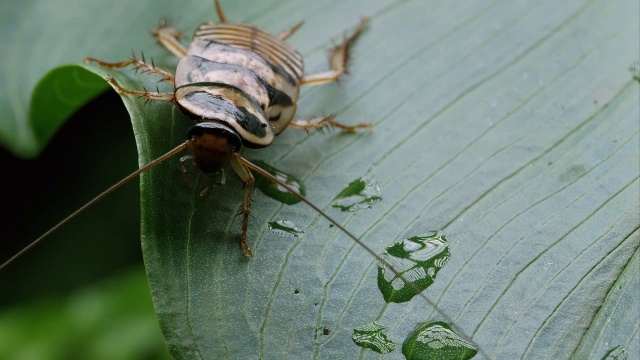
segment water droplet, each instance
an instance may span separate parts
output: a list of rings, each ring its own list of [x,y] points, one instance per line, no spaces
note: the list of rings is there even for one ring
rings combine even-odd
[[[411,237],[401,242],[397,242],[386,248],[381,257],[396,269],[409,281],[422,292],[434,282],[437,272],[446,264],[450,257],[450,253],[446,237],[435,232],[431,235]],[[378,264],[378,286],[386,302],[394,302],[399,303],[411,300],[416,294],[415,290],[382,264]]]
[[[630,65],[629,70],[632,74],[633,79],[639,82],[640,82],[640,60],[638,61],[636,61]]]
[[[296,225],[292,221],[286,220],[280,220],[276,221],[270,222],[269,221],[268,226],[271,231],[279,235],[287,237],[300,237],[304,234],[303,230]]]
[[[604,358],[603,360],[627,360],[627,352],[625,347],[621,345],[619,345],[614,348],[610,350]]]
[[[382,200],[380,188],[374,180],[366,178],[361,178],[352,182],[333,199],[332,206],[346,212],[351,212],[362,209],[370,208],[373,204]]]
[[[420,323],[414,330],[405,340],[402,347],[402,352],[408,360],[419,359],[470,359],[477,354],[478,347],[457,334],[451,328],[448,323],[436,321],[428,323]]]
[[[353,329],[352,341],[360,347],[367,348],[379,353],[384,354],[391,352],[395,349],[395,344],[389,340],[384,332],[387,328],[374,322],[372,322],[360,328]]]
[[[295,204],[301,201],[298,198],[290,193],[281,186],[274,183],[270,180],[256,173],[255,178],[255,186],[268,196],[289,205]],[[302,195],[306,194],[305,188],[302,182],[293,176],[285,173],[259,160],[252,160],[253,163],[261,167],[265,170],[284,182]]]

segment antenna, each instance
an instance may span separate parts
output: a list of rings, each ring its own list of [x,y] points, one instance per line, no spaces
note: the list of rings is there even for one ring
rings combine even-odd
[[[9,259],[0,265],[0,271],[6,267],[14,261],[68,222],[83,212],[97,202],[144,172],[160,164],[164,161],[187,148],[191,145],[192,140],[187,140],[170,151],[137,170],[132,173],[104,191],[65,218],[51,228]]]
[[[413,283],[408,280],[402,273],[381,257],[372,249],[361,240],[314,204],[287,184],[265,170],[249,161],[238,154],[233,155],[236,160],[282,187],[312,208],[331,223],[345,233],[349,237],[363,248],[381,264],[399,278],[419,296],[432,306],[448,323],[453,323],[453,320],[447,315],[437,310],[435,303],[430,299]]]
[[[233,157],[239,162],[286,189],[289,192],[308,205],[331,223],[345,233],[349,237],[358,244],[381,264],[404,282],[408,286],[421,298],[433,307],[434,310],[448,323],[452,325],[454,323],[451,317],[440,310],[433,301],[426,296],[415,284],[411,282],[398,270],[395,267],[385,260],[361,240],[314,204],[290,186],[265,170],[236,153]],[[464,338],[471,339],[465,332],[459,329],[458,331]],[[477,347],[478,353],[485,355],[481,348]]]

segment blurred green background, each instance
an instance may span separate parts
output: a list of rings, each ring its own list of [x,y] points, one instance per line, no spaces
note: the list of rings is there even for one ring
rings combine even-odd
[[[111,195],[61,229],[0,273],[0,359],[148,359],[169,358],[153,309],[142,262],[139,231],[140,221],[138,179]],[[121,178],[137,168],[136,147],[128,114],[116,92],[109,91],[81,109],[64,126],[37,160],[18,159],[5,149],[0,149],[0,166],[4,171],[3,181],[4,235],[0,245],[0,260],[5,260],[67,215]]]

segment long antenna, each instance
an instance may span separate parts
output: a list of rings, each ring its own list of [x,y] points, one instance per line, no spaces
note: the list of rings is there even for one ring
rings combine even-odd
[[[191,140],[187,140],[170,151],[137,170],[121,180],[98,195],[58,223],[47,231],[5,262],[0,265],[0,270],[2,270],[16,259],[28,251],[61,227],[103,198],[138,176],[142,173],[152,168],[185,149],[186,148],[191,145]]]
[[[342,231],[363,248],[378,261],[404,282],[407,286],[411,287],[414,292],[432,306],[444,319],[448,323],[452,324],[453,320],[446,314],[442,312],[437,308],[435,303],[430,299],[413,283],[408,280],[402,273],[381,257],[372,249],[361,240],[314,204],[287,184],[265,170],[249,161],[238,154],[233,154],[236,160],[282,187],[312,208],[331,223]],[[462,333],[467,337],[466,334]]]
[[[380,263],[388,269],[408,286],[420,297],[433,307],[434,310],[448,323],[453,325],[453,321],[451,317],[440,310],[433,301],[426,296],[415,284],[411,282],[398,270],[387,261],[381,257],[371,248],[361,240],[314,204],[290,186],[265,170],[236,153],[233,157],[239,162],[286,189],[289,192],[312,208],[331,223],[342,231],[364,249]],[[459,328],[457,333],[468,339],[472,338]],[[481,348],[477,346],[478,353],[485,355]]]

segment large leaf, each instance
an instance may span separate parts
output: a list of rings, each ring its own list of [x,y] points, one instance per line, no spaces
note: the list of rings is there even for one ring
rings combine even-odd
[[[558,3],[553,1],[472,3],[337,1],[307,4],[290,1],[237,2],[224,4],[229,16],[275,32],[305,19],[305,26],[290,40],[307,58],[307,73],[324,69],[323,49],[334,39],[355,26],[360,15],[371,15],[371,26],[356,45],[350,76],[340,84],[305,90],[298,107],[301,117],[337,112],[339,120],[349,123],[371,121],[375,131],[352,135],[284,132],[269,149],[244,152],[248,158],[261,160],[304,181],[309,198],[355,232],[378,253],[397,240],[437,230],[448,236],[451,258],[425,293],[437,304],[438,310],[419,298],[400,304],[385,304],[377,288],[375,260],[302,204],[288,206],[256,192],[249,232],[254,258],[241,258],[238,243],[240,220],[234,216],[241,201],[240,183],[234,179],[205,198],[198,195],[208,181],[198,178],[193,188],[186,187],[176,158],[142,176],[142,245],[155,308],[172,354],[179,358],[347,358],[375,354],[353,345],[352,332],[373,321],[387,327],[387,336],[399,346],[419,322],[450,321],[459,334],[480,345],[479,357],[539,358],[601,357],[620,344],[631,354],[639,354],[638,315],[637,255],[639,242],[639,90],[628,68],[638,57],[638,3],[629,0]],[[153,26],[160,14],[174,16],[187,34],[212,16],[209,1],[191,1],[177,5],[162,1],[118,5],[116,1],[86,16],[83,21],[103,24],[87,30],[83,54],[120,61],[131,48],[162,55],[148,38],[132,45],[122,34],[137,36]],[[183,141],[190,122],[174,107],[124,97],[136,133],[141,165]],[[331,200],[355,179],[364,177],[378,181],[384,199],[369,209],[345,214],[331,207]],[[268,230],[267,222],[288,219],[304,230],[302,237],[284,237]],[[156,87],[153,77],[109,71],[127,88]],[[165,55],[155,62],[170,66],[176,63]],[[402,357],[398,346],[387,357]],[[91,66],[91,70],[103,76],[108,72]]]

